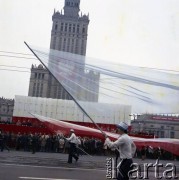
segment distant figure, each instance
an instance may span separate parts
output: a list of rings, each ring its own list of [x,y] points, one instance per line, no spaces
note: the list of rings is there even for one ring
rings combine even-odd
[[[16,123],[17,126],[21,126],[21,121],[19,119]]]
[[[77,152],[76,144],[78,143],[77,138],[75,134],[73,129],[71,129],[70,132],[70,137],[65,139],[69,142],[70,145],[69,150],[68,163],[71,164],[72,163],[72,159],[73,157],[76,161],[77,162],[79,158],[76,154]]]
[[[2,130],[0,130],[0,146],[2,152],[3,150],[3,137]]]
[[[157,158],[160,159],[162,155],[162,152],[160,147],[158,147],[157,152]]]
[[[145,160],[146,156],[146,148],[143,146],[141,150],[141,159],[144,160]]]
[[[64,151],[65,141],[60,135],[59,142],[59,152],[62,153]]]
[[[37,149],[38,139],[37,133],[33,134],[35,135],[32,135],[31,139],[32,138],[31,140],[32,148],[32,154],[36,154],[35,153]]]
[[[4,133],[2,133],[3,140],[2,141],[2,147],[1,151],[5,150],[4,149],[8,150],[9,153],[10,150],[8,146],[7,145],[8,139],[8,135],[5,131]]]

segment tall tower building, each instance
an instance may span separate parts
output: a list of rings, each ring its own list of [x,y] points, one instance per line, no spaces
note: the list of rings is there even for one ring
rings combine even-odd
[[[51,34],[50,49],[73,53],[73,54],[86,55],[87,37],[88,33],[89,15],[87,15],[80,13],[80,0],[64,0],[64,6],[63,10],[59,11],[54,11],[52,18],[53,23],[52,26]],[[36,67],[37,66],[32,66],[31,70],[31,74],[29,87],[29,91],[28,96],[43,97],[58,99],[71,99],[70,97],[64,89],[48,71],[40,66]],[[84,96],[89,97],[85,100],[95,101],[99,100],[97,95],[92,96],[94,95],[88,92],[81,92],[84,93],[89,93]],[[99,79],[99,74],[94,74],[92,71],[87,74],[84,73],[84,76],[88,76],[90,78],[95,78]],[[99,88],[98,85],[93,88]]]
[[[53,49],[72,53],[82,55],[86,55],[87,35],[88,32],[89,16],[81,14],[80,16],[79,13],[80,9],[79,8],[80,4],[80,0],[65,0],[64,11],[64,15],[61,10],[61,12],[55,12],[54,10],[54,13],[52,17],[53,23],[51,34],[51,41],[50,48]]]

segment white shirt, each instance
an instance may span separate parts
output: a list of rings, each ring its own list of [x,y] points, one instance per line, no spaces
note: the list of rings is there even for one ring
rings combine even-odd
[[[75,144],[77,143],[77,138],[75,134],[73,132],[70,137],[65,139],[68,139],[66,140],[72,143],[76,143]]]
[[[106,138],[105,145],[106,143],[108,147],[111,148],[117,148],[119,150],[120,154],[120,158],[123,159],[130,159],[134,156],[136,149],[136,147],[134,143],[130,137],[126,134],[122,134],[115,142],[113,142],[108,138]]]

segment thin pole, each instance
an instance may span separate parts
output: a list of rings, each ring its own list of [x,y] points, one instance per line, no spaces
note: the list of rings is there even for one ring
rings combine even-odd
[[[100,131],[103,135],[105,137],[106,137],[106,133],[104,133],[104,132],[94,121],[82,107],[73,96],[68,90],[67,92],[67,89],[63,86],[53,74],[42,61],[37,55],[30,47],[24,40],[24,42],[25,44],[35,56],[44,66],[49,72],[56,80],[57,81],[59,82],[59,83],[65,90],[72,99],[78,106],[81,110],[92,122],[92,123],[96,124],[95,125]]]
[[[86,154],[87,155],[91,157],[94,157],[92,156],[86,152],[86,151],[81,148],[77,146],[75,147],[80,150]]]

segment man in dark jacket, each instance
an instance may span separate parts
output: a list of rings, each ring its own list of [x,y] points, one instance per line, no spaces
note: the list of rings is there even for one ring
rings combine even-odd
[[[37,148],[38,138],[37,134],[35,133],[36,134],[32,135],[31,144],[32,142],[32,154],[35,154]]]

